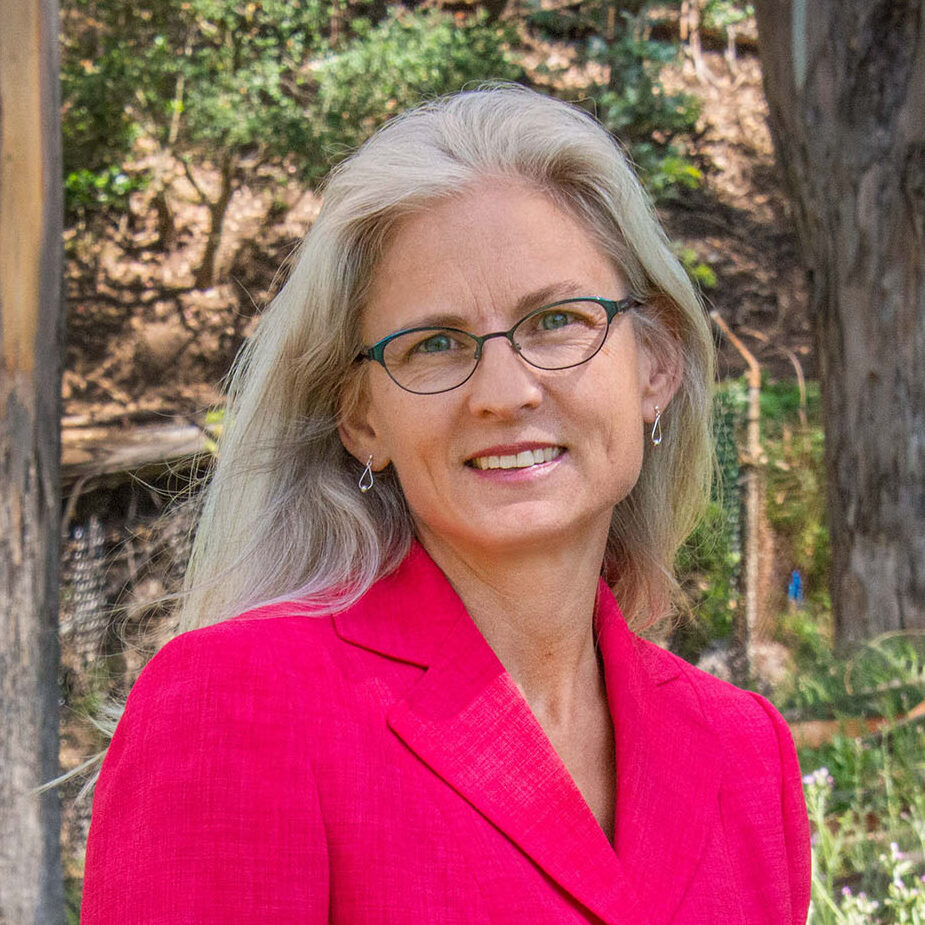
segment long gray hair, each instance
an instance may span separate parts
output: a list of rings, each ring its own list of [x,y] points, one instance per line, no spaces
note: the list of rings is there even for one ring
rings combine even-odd
[[[337,434],[338,413],[359,347],[360,318],[371,280],[391,228],[398,220],[487,178],[515,178],[542,191],[586,228],[646,303],[632,314],[636,332],[647,349],[680,359],[681,384],[661,422],[668,436],[656,451],[647,441],[641,479],[614,511],[603,570],[629,620],[640,628],[667,614],[678,591],[673,565],[677,549],[694,525],[708,496],[712,456],[710,428],[713,346],[709,324],[687,275],[672,253],[650,205],[618,145],[598,123],[578,108],[515,85],[493,85],[431,101],[390,121],[330,174],[323,190],[323,208],[300,249],[288,282],[271,304],[239,358],[230,380],[226,425],[203,505],[180,607],[180,631],[220,621],[261,602],[297,597],[312,601],[312,611],[343,609],[402,560],[412,539],[412,522],[398,481],[389,469],[366,496],[356,490],[360,467],[344,449]]]

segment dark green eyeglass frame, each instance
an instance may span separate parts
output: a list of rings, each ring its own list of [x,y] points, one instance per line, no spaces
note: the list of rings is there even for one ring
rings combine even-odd
[[[598,297],[575,297],[558,301],[541,306],[521,318],[507,331],[493,332],[479,336],[462,329],[446,326],[428,325],[404,329],[388,335],[362,351],[356,356],[356,361],[371,361],[378,362],[397,386],[414,394],[439,394],[462,386],[474,373],[481,359],[484,345],[490,339],[502,337],[508,340],[513,350],[528,364],[538,369],[568,369],[584,364],[594,357],[600,350],[605,342],[614,318],[634,307],[643,305],[644,301],[636,295],[631,295],[621,300],[614,300]],[[416,392],[403,386],[393,377],[384,360],[384,352],[388,344],[397,337],[408,333],[443,330],[464,335],[476,343],[475,361],[471,372],[461,383],[435,392]],[[513,337],[520,326],[534,316],[555,307],[577,302],[595,302],[606,310],[607,322],[604,335],[595,351],[578,362],[561,367],[542,367],[523,356],[521,349]]]

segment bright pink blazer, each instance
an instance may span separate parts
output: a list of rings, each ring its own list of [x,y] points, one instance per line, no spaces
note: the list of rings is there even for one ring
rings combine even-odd
[[[357,605],[335,616],[306,617],[292,603],[270,606],[173,640],[154,657],[137,681],[105,762],[95,796],[87,854],[82,920],[86,925],[148,923],[530,923],[606,922],[615,925],[785,925],[806,922],[810,885],[809,831],[796,755],[787,725],[767,700],[711,677],[630,632],[609,590],[602,583],[596,617],[615,732],[617,777],[615,845],[608,841],[521,694],[432,560],[417,544],[401,567],[372,588]]]

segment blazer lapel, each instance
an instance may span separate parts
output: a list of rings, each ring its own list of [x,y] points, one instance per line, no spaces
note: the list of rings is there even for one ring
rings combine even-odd
[[[615,726],[617,770],[616,833],[615,846],[625,871],[653,925],[671,922],[700,861],[710,828],[716,818],[722,769],[716,747],[715,736],[705,717],[693,686],[686,678],[677,659],[631,633],[607,585],[601,581],[596,621],[604,664],[609,703]]]
[[[417,543],[397,571],[376,584],[357,606],[333,619],[343,639],[428,669],[421,678],[388,712],[389,726],[417,756],[525,852],[544,871],[596,916],[613,925],[657,925],[668,921],[692,875],[703,844],[707,812],[698,810],[698,787],[715,783],[690,776],[691,756],[703,748],[699,726],[688,727],[689,717],[666,717],[661,688],[671,677],[652,677],[609,591],[603,586],[596,615],[617,742],[616,850],[609,842],[519,690],[469,616],[452,586]]]
[[[522,695],[470,619],[460,620],[445,642],[446,658],[431,668],[413,690],[388,713],[389,725],[419,757],[537,863],[545,872],[603,921],[617,925],[638,925],[647,921],[623,873],[617,856]]]

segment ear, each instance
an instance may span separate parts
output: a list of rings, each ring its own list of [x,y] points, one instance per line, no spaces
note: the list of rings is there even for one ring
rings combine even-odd
[[[674,338],[665,338],[663,343],[659,343],[657,350],[650,345],[640,344],[639,370],[640,374],[640,391],[643,420],[652,424],[656,416],[656,407],[663,413],[680,386],[683,369],[683,360],[680,345]]]
[[[338,433],[343,446],[364,467],[372,456],[371,468],[376,472],[386,467],[390,461],[388,454],[383,450],[381,434],[376,426],[365,377],[361,372],[349,379],[342,392],[338,410]]]

